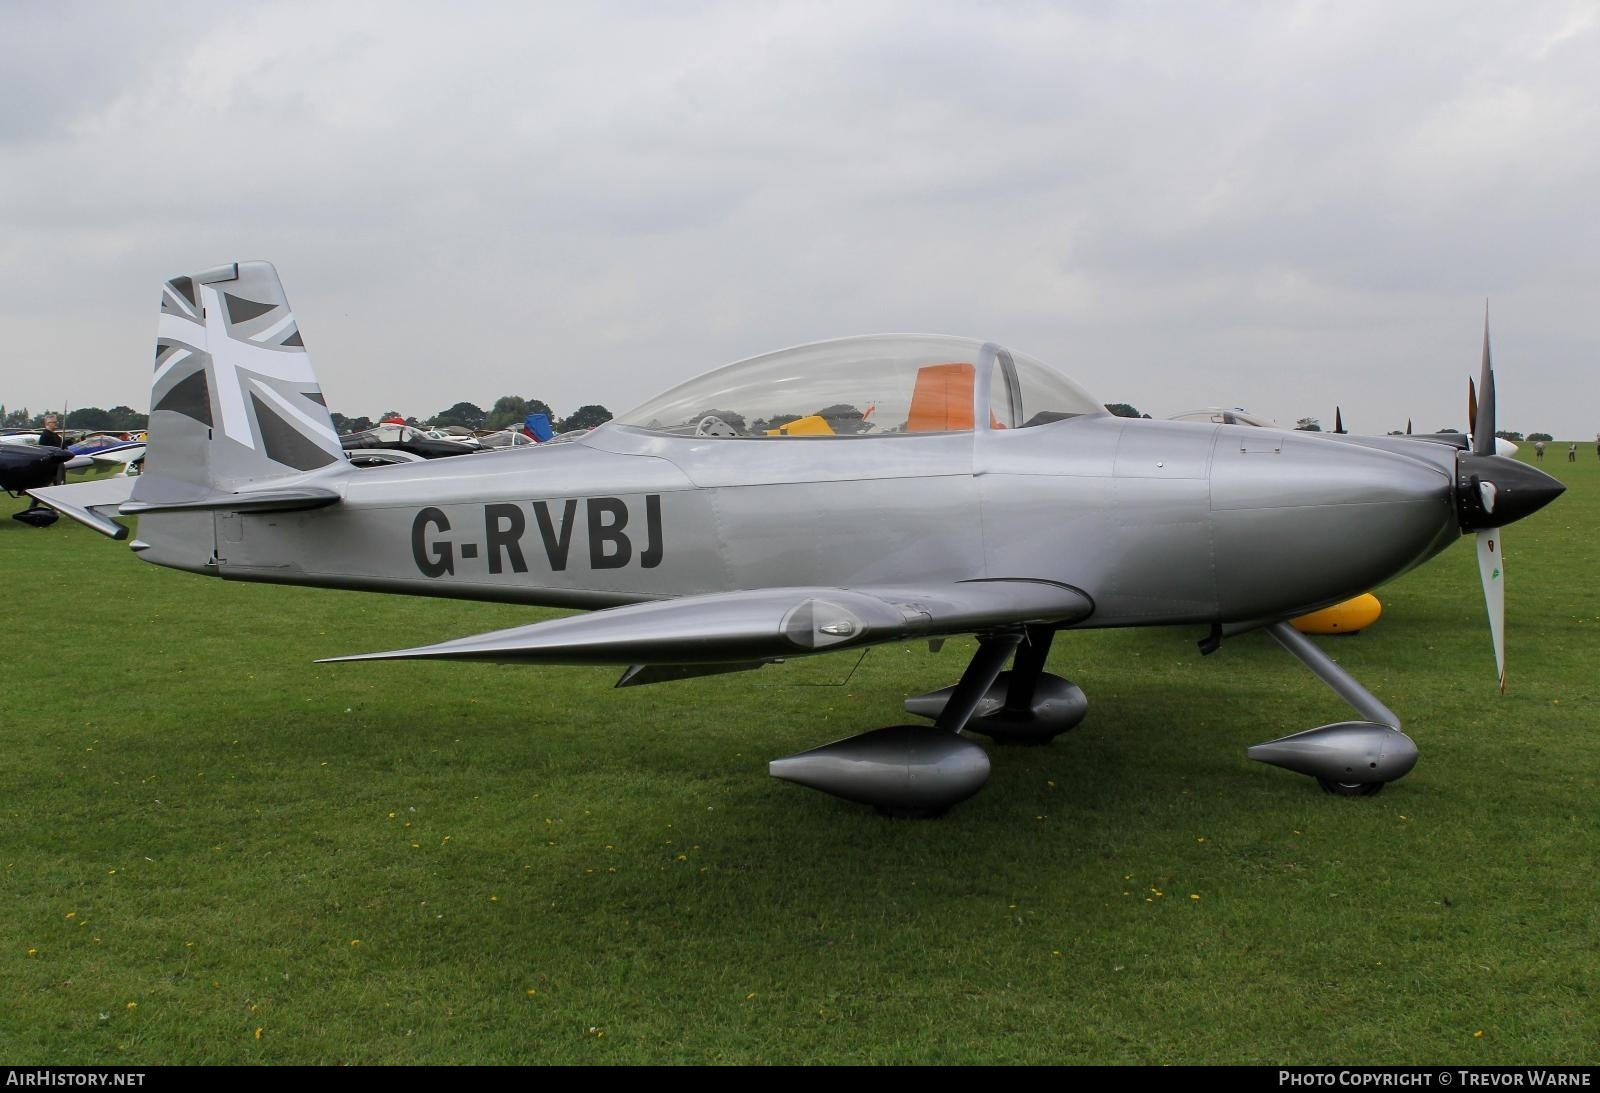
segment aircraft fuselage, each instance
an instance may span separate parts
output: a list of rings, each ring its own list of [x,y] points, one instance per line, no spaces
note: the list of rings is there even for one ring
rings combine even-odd
[[[1454,451],[1417,441],[1399,453],[1309,434],[1095,416],[1022,430],[784,439],[674,437],[611,425],[571,443],[357,471],[333,466],[306,479],[341,491],[339,505],[299,512],[160,513],[141,517],[141,553],[149,561],[236,579],[591,608],[683,595],[778,586],[876,586],[1017,577],[1052,580],[1079,588],[1096,603],[1084,627],[1246,621],[1314,608],[1365,590],[1442,550],[1459,532],[1451,497]]]

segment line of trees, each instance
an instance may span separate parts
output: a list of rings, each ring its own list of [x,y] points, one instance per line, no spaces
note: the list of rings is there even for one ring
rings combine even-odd
[[[1510,430],[1498,430],[1495,435],[1499,438],[1518,443],[1524,442],[1549,441],[1553,439],[1550,434],[1541,432],[1528,433],[1525,438],[1523,432]],[[1323,431],[1317,418],[1303,418],[1298,420],[1295,430],[1304,431]],[[1463,431],[1456,427],[1442,427],[1433,431],[1437,433],[1460,433]],[[1402,436],[1407,435],[1406,431],[1397,429],[1388,431],[1388,436]]]
[[[9,410],[0,404],[0,428],[13,429],[40,428],[46,417],[55,416],[66,429],[97,431],[124,431],[141,430],[147,427],[148,415],[121,405],[106,410],[98,407],[84,407],[65,413],[48,409],[34,413],[26,408]]]
[[[1105,404],[1106,410],[1115,416],[1127,418],[1143,418],[1148,419],[1151,415],[1147,413],[1142,413],[1134,406],[1127,403],[1118,402]]]
[[[556,432],[593,428],[611,419],[612,413],[601,404],[584,404],[562,419],[544,401],[516,396],[501,396],[488,411],[470,402],[459,402],[425,420],[403,415],[394,410],[385,411],[377,420],[403,417],[407,424],[418,426],[458,426],[472,430],[495,430],[521,424],[530,413],[545,413]],[[81,407],[66,413],[51,408],[35,412],[27,408],[8,409],[0,403],[0,429],[39,429],[47,417],[56,417],[65,429],[95,431],[142,431],[148,427],[148,414],[123,405],[105,409],[93,406]],[[330,414],[337,432],[346,433],[373,428],[375,420],[365,416],[349,417],[335,412]]]
[[[519,424],[531,413],[543,413],[557,431],[592,427],[610,419],[611,413],[602,406],[592,405],[581,407],[566,418],[560,418],[544,400],[508,395],[497,399],[488,411],[471,402],[459,402],[429,419],[429,424],[436,426],[458,426],[470,429],[500,429]]]
[[[488,411],[471,402],[459,402],[423,420],[390,409],[379,416],[378,421],[402,418],[407,424],[420,427],[459,427],[474,431],[502,429],[521,424],[530,413],[544,413],[556,432],[593,428],[611,419],[612,414],[604,405],[588,404],[580,407],[564,418],[557,415],[548,404],[539,399],[508,395],[497,398]],[[369,417],[348,417],[334,411],[331,415],[336,430],[341,434],[369,429],[376,423]]]

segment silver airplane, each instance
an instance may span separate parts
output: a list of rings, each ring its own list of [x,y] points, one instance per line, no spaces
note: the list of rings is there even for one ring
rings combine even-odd
[[[129,535],[113,514],[139,518],[132,549],[145,561],[221,578],[589,609],[593,612],[423,646],[334,659],[448,659],[626,667],[618,686],[650,684],[878,643],[975,633],[979,648],[956,685],[905,702],[933,725],[886,727],[771,763],[771,774],[899,815],[937,814],[981,789],[989,774],[988,755],[963,729],[1008,742],[1045,742],[1080,722],[1087,704],[1080,688],[1044,670],[1053,635],[1060,630],[1181,624],[1208,627],[1203,653],[1230,636],[1262,627],[1354,707],[1359,717],[1254,746],[1249,756],[1314,777],[1330,792],[1365,796],[1409,772],[1418,754],[1395,714],[1285,621],[1365,591],[1437,554],[1464,532],[1477,532],[1497,664],[1504,682],[1499,528],[1548,504],[1564,487],[1538,470],[1491,453],[1409,438],[1294,433],[1223,424],[1124,419],[1041,362],[993,343],[926,334],[846,338],[762,355],[694,378],[585,435],[477,457],[357,469],[346,463],[276,270],[266,262],[242,262],[167,281],[162,289],[146,467],[142,476],[36,490],[34,496],[117,540]],[[1478,437],[1493,438],[1493,383],[1485,324]]]

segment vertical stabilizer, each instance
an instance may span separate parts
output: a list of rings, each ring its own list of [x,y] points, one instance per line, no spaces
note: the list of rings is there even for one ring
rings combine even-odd
[[[340,446],[293,314],[274,267],[268,262],[241,262],[197,274],[176,277],[163,284],[155,359],[146,476],[133,496],[163,492],[160,480],[200,487],[210,494],[235,492],[260,482],[315,470],[342,460]]]
[[[255,261],[231,264],[195,274],[175,277],[163,284],[152,382],[149,442],[143,471],[123,512],[142,512],[138,546],[151,562],[193,569],[210,565],[216,552],[210,511],[236,507],[232,495],[279,489],[320,469],[347,465],[293,314],[273,265]]]

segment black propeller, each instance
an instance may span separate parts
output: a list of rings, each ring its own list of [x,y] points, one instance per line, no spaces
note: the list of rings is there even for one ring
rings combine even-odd
[[[1491,455],[1495,453],[1496,416],[1494,379],[1491,364],[1487,304],[1485,312],[1483,345],[1479,385],[1469,429],[1473,438],[1473,452],[1477,455]]]

